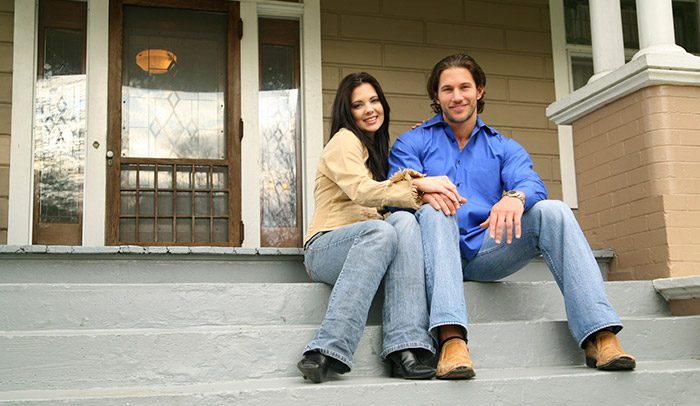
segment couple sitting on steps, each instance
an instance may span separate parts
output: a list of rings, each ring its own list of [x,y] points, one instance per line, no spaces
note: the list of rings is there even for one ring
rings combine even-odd
[[[364,329],[370,305],[380,283],[384,283],[382,358],[390,360],[393,376],[409,379],[468,379],[476,376],[467,345],[467,314],[463,281],[495,281],[516,272],[538,255],[542,255],[563,295],[570,333],[585,352],[587,366],[605,370],[629,370],[635,367],[635,358],[623,351],[615,335],[622,328],[620,318],[607,299],[598,266],[572,211],[562,202],[550,200],[527,152],[518,143],[485,124],[478,115],[484,110],[486,79],[481,67],[468,54],[446,56],[434,66],[426,87],[436,116],[400,136],[389,152],[389,106],[378,82],[366,72],[350,74],[341,81],[333,104],[331,137],[319,160],[315,188],[315,211],[305,239],[305,267],[312,280],[333,286],[325,317],[314,338],[306,346],[297,366],[305,378],[317,383],[326,380],[329,370],[342,374],[352,369],[352,358]],[[426,353],[439,354],[436,368],[424,361]]]

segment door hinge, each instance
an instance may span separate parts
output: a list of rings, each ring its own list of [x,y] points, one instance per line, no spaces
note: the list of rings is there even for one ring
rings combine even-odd
[[[245,227],[243,222],[241,220],[240,225],[240,238],[239,238],[241,243],[242,243],[244,239]]]
[[[244,135],[244,123],[242,117],[239,121],[239,140],[242,140]]]
[[[242,40],[243,32],[243,20],[239,18],[238,32],[239,40]]]

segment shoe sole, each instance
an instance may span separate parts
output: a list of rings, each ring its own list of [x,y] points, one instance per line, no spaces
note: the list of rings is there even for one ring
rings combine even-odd
[[[304,365],[301,362],[297,364],[297,367],[302,374],[305,380],[310,380],[315,383],[321,383],[325,381],[327,377],[327,370],[325,374],[323,369],[316,365],[312,366],[308,366]]]
[[[432,372],[420,375],[406,376],[396,371],[392,370],[391,377],[407,379],[408,380],[427,380],[431,379],[436,376],[434,371]]]
[[[611,371],[624,370],[633,370],[636,366],[636,361],[632,358],[624,356],[612,360],[606,364],[601,365],[597,365],[597,361],[592,358],[586,358],[586,365],[591,368],[595,368],[601,370]]]
[[[473,368],[466,366],[460,366],[453,369],[442,375],[436,375],[436,379],[449,380],[461,380],[470,379],[475,377],[475,372]]]

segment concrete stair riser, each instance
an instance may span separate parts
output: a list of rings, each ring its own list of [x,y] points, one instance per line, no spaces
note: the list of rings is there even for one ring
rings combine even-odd
[[[0,283],[197,283],[201,282],[218,283],[302,283],[310,282],[304,268],[302,251],[298,249],[274,249],[270,248],[250,249],[214,247],[98,247],[0,246]],[[553,280],[542,259],[536,258],[522,270],[506,279],[514,281],[528,281]],[[607,279],[608,265],[612,255],[610,251],[594,251],[601,274]]]
[[[0,356],[4,363],[0,376],[0,391],[40,388],[80,388],[116,386],[204,383],[226,380],[289,376],[298,376],[295,365],[305,344],[315,333],[317,326],[242,326],[222,328],[199,328],[168,330],[107,330],[32,332],[3,333],[0,337]],[[583,355],[569,335],[566,323],[562,321],[478,323],[470,326],[470,344],[476,368],[509,368],[583,364]],[[625,320],[626,327],[620,334],[625,349],[647,361],[700,358],[700,343],[697,339],[700,328],[700,316],[695,317]],[[381,327],[371,326],[366,329],[355,357],[355,367],[351,376],[387,376],[387,367],[377,356],[381,351]]]
[[[332,404],[336,406],[374,405],[378,404],[391,406],[447,404],[494,405],[552,405],[565,404],[574,406],[603,405],[693,405],[700,396],[700,385],[696,385],[700,374],[700,360],[670,362],[640,362],[634,372],[602,372],[583,367],[569,368],[532,368],[513,370],[479,370],[476,378],[469,381],[454,382],[434,380],[426,381],[409,381],[383,377],[338,377],[332,381],[317,385],[305,382],[300,378],[266,379],[177,386],[127,387],[79,391],[75,390],[0,392],[0,405],[42,406],[69,404],[79,406],[167,405],[172,406],[213,406],[244,405],[252,406],[285,405],[315,405]]]
[[[201,283],[197,284],[0,284],[0,308],[7,310],[0,320],[0,331],[29,330],[161,328],[203,326],[319,324],[324,316],[331,288],[325,284],[307,283],[290,283],[258,284],[248,283],[214,284]],[[555,282],[510,282],[488,283],[467,282],[465,288],[471,322],[523,320],[560,320],[565,318],[562,297]],[[645,281],[607,282],[606,287],[612,302],[622,317],[654,317],[670,315],[666,303],[654,290],[651,282]],[[377,325],[381,323],[381,293],[369,313],[368,324]]]

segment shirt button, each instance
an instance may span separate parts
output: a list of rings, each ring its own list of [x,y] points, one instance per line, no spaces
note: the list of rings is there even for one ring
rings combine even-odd
[[[459,182],[455,185],[458,187],[460,187],[461,186],[461,182]]]
[[[461,160],[458,160],[457,163],[459,165],[461,165]]]

